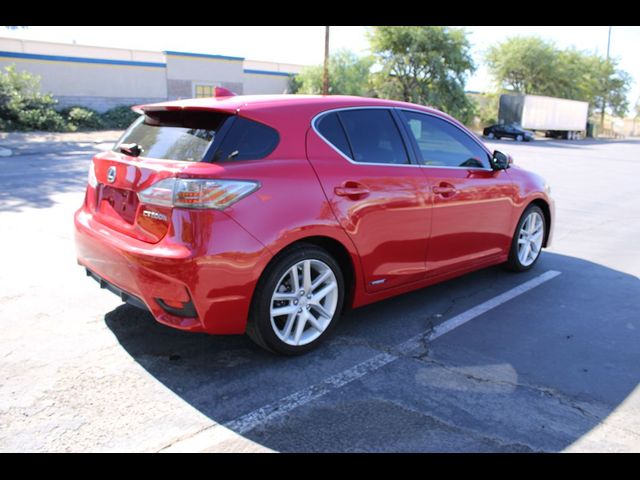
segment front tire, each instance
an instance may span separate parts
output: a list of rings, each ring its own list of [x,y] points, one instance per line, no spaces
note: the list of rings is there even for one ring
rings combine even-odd
[[[257,286],[248,320],[246,332],[255,343],[269,351],[285,355],[297,355],[305,353],[319,345],[328,335],[338,321],[344,298],[344,281],[342,272],[336,260],[324,250],[310,244],[301,244],[286,252],[267,267]]]
[[[546,233],[546,226],[544,214],[539,206],[534,205],[530,205],[522,215],[519,221],[512,240],[508,261],[505,265],[507,269],[517,272],[527,271],[533,267],[539,258]]]
[[[517,135],[515,139],[517,140],[515,141],[522,142],[524,138],[521,134]]]
[[[495,137],[494,133],[493,132],[489,132],[487,136],[490,139],[494,139]]]

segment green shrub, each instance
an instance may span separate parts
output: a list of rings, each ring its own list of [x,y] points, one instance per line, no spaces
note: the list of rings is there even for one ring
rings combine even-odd
[[[18,116],[19,120],[17,124],[20,130],[32,130],[55,131],[67,131],[67,123],[62,115],[52,109],[27,109],[20,112]]]
[[[53,109],[58,102],[49,94],[43,94],[39,91],[40,85],[40,78],[27,72],[17,72],[14,66],[7,66],[0,73],[0,130],[66,130],[65,119]]]
[[[132,111],[130,107],[122,105],[124,106],[118,106],[111,109],[102,114],[102,119],[105,127],[115,129],[126,129],[139,115]]]
[[[17,130],[21,131],[36,130],[59,131],[93,130],[100,129],[125,129],[139,116],[127,106],[119,106],[111,109],[101,114],[89,108],[78,106],[66,107],[59,112],[54,109],[58,103],[49,92],[44,94],[40,92],[40,78],[28,72],[17,72],[13,65],[0,70],[0,130],[7,131]]]
[[[68,129],[72,131],[81,130],[103,129],[105,125],[99,113],[91,109],[80,106],[74,106],[72,107],[68,107],[60,111],[60,113],[66,120]]]

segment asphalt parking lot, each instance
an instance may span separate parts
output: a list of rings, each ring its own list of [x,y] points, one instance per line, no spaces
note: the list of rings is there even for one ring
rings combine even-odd
[[[243,336],[221,337],[185,333],[157,324],[150,315],[127,305],[86,277],[75,261],[71,214],[82,203],[89,159],[99,146],[89,141],[14,144],[14,156],[0,158],[0,325],[0,451],[201,451],[476,452],[640,451],[640,204],[640,139],[608,141],[538,141],[524,145],[509,140],[490,142],[490,146],[513,155],[517,164],[545,175],[551,186],[557,209],[555,240],[532,271],[515,275],[496,267],[349,312],[324,347],[300,358],[285,358],[268,355]],[[469,320],[447,333],[445,326]]]

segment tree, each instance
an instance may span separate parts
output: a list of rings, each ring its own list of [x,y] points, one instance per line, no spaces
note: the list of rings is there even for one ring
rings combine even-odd
[[[628,103],[627,96],[632,80],[629,74],[617,67],[618,63],[615,59],[606,60],[600,56],[571,49],[558,52],[555,76],[557,89],[554,96],[590,102],[591,111],[601,111],[603,103],[610,110],[613,115],[624,116],[628,109]]]
[[[470,96],[476,103],[476,112],[480,125],[489,125],[497,123],[499,118],[498,116],[499,94],[491,92],[493,93],[475,94]]]
[[[556,81],[553,73],[556,69],[557,53],[553,44],[536,37],[512,37],[497,45],[489,48],[485,56],[488,67],[496,82],[499,90],[505,90],[528,94],[555,95]]]
[[[378,96],[433,106],[465,121],[470,119],[474,106],[465,95],[464,86],[467,78],[475,69],[470,50],[470,45],[464,30],[438,26],[376,26],[369,33],[371,49],[381,70],[373,75],[373,85]]]
[[[600,108],[604,101],[605,110],[608,108],[613,115],[622,117],[627,113],[629,105],[627,96],[632,82],[632,77],[625,71],[617,68],[617,60],[612,59],[606,60],[599,58],[596,63],[597,67],[597,79],[595,83],[595,89],[593,92],[593,101],[596,106]]]
[[[365,96],[369,95],[369,76],[373,60],[371,56],[360,57],[353,53],[342,49],[331,56],[329,62],[329,94],[335,94]],[[321,94],[323,90],[323,65],[318,65],[305,68],[297,75],[292,78],[290,86],[291,93],[312,94]]]
[[[498,91],[551,96],[589,102],[591,111],[601,110],[603,98],[606,106],[614,115],[624,115],[629,107],[626,98],[632,80],[628,73],[618,68],[616,59],[607,60],[597,55],[577,50],[573,48],[561,50],[552,43],[536,37],[512,37],[488,49],[485,59],[496,84]]]

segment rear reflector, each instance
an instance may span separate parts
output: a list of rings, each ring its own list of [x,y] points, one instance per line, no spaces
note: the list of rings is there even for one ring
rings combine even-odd
[[[193,305],[191,301],[185,302],[166,300],[166,301],[159,298],[154,299],[162,309],[166,312],[170,314],[178,317],[189,318],[196,318],[197,314]]]

